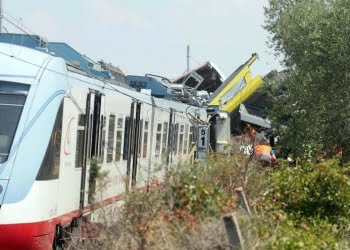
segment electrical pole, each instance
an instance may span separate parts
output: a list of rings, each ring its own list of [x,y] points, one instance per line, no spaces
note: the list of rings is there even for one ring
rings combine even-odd
[[[189,62],[190,56],[190,47],[191,46],[187,45],[187,72],[190,72],[190,60]]]

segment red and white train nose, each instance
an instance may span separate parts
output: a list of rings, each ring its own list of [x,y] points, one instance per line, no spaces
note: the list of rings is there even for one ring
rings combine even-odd
[[[45,250],[52,249],[52,244],[54,237],[54,232],[52,231],[55,227],[50,222],[46,221],[46,222],[27,223],[21,224],[16,224],[0,225],[0,240],[1,244],[0,249],[3,250],[22,250],[26,249],[31,250]]]

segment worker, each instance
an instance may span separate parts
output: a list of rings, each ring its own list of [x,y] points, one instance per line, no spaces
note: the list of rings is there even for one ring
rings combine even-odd
[[[265,137],[262,137],[258,142],[259,144],[255,146],[254,150],[254,154],[256,159],[263,163],[264,166],[270,166],[276,161],[276,157],[274,152]]]
[[[338,157],[339,162],[339,166],[343,166],[344,162],[343,161],[343,149],[341,145],[337,145],[335,146],[336,154],[337,159]]]
[[[254,145],[256,133],[256,129],[249,124],[246,124],[246,125],[243,131],[243,134],[237,138],[238,140],[239,149],[241,152],[243,157],[242,158],[242,162],[240,170],[241,172],[241,178],[242,186],[245,186],[247,182],[249,166],[249,162],[250,162],[254,152]]]
[[[253,155],[254,147],[254,143],[256,134],[256,130],[250,124],[246,124],[245,129],[244,127],[243,135],[239,137],[240,145],[240,149],[246,159]]]

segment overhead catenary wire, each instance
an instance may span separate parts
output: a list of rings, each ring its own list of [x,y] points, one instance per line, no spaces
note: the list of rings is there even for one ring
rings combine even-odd
[[[9,11],[5,10],[3,10],[3,17],[8,23],[12,25],[16,28],[28,35],[33,39],[37,41],[40,41],[40,39],[37,39],[35,36],[37,33],[30,29],[22,23],[22,18],[18,19],[11,14],[10,13]],[[20,25],[15,23],[20,23]],[[19,26],[21,25],[22,27]],[[13,20],[10,20],[11,19]]]
[[[66,75],[65,76],[70,78],[76,80],[92,85],[96,86],[102,89],[102,90],[105,88],[112,91],[115,91],[122,94],[127,96],[140,102],[146,104],[153,106],[158,109],[166,112],[170,113],[170,109],[163,108],[153,104],[155,102],[149,103],[139,99],[134,96],[128,94],[117,89],[111,84],[107,82],[103,79],[98,78],[90,74],[89,73],[89,77],[93,78],[99,81],[101,81],[106,85],[110,87],[108,89],[104,86],[100,86],[87,81],[85,81],[81,79]],[[26,31],[25,29],[31,32],[34,33],[28,28],[23,25],[26,28],[22,28],[6,17],[4,17],[8,22],[20,30],[28,35],[34,40],[40,42],[41,42],[41,40],[35,36],[34,36]],[[3,54],[19,60],[20,60],[25,63],[29,63],[33,66],[39,67],[40,68],[44,68],[40,65],[37,65],[33,63],[24,60],[5,53],[1,53]],[[62,76],[62,73],[52,70],[46,68],[46,70],[50,71],[57,74],[61,74]],[[6,15],[10,16],[14,20],[18,21],[17,19],[12,16],[7,12],[6,11]],[[55,53],[62,56],[64,59],[64,56],[60,53],[56,51]],[[175,110],[174,112],[177,113],[184,113]],[[188,109],[188,108],[192,106],[188,106],[186,109],[186,113]],[[72,94],[69,98],[73,98]],[[81,108],[79,108],[80,110],[81,112]]]
[[[45,66],[36,64],[13,55],[0,51],[0,54],[22,62],[29,65],[42,69],[55,74],[63,76],[70,79],[88,84],[94,86],[103,90],[105,89],[116,92],[142,103],[149,105],[159,110],[170,113],[172,108],[171,107],[167,108],[161,107],[156,105],[154,101],[148,102],[136,97],[132,94],[126,93],[117,88],[110,83],[103,79],[98,78],[86,72],[88,75],[86,76],[98,81],[96,83],[89,81],[60,72],[50,69]],[[40,108],[40,112],[31,120],[29,126],[26,126],[24,131],[22,135],[15,145],[14,150],[16,150],[34,123],[37,118],[46,107],[52,100],[52,98]],[[176,115],[180,117],[185,118],[191,121],[195,121],[198,125],[198,121],[203,122],[195,116],[188,112],[189,109],[194,107],[188,104],[185,111],[178,111],[173,109],[173,112],[178,114]],[[61,91],[57,92],[57,95],[62,95],[66,94],[72,101],[80,113],[84,113],[83,109],[79,105],[77,101],[74,97],[70,92],[71,86],[68,85],[69,91]],[[29,33],[24,29],[28,29],[26,27],[22,28],[13,21],[6,17],[4,18],[7,22],[14,26],[18,29],[25,33],[34,40],[41,42],[41,39],[37,36]],[[123,178],[123,175],[118,167],[118,174]],[[106,143],[102,146],[108,149],[108,145]],[[112,160],[114,165],[117,167],[116,161]],[[54,52],[59,56],[61,54],[58,52]],[[151,100],[154,100],[154,97],[151,97]],[[138,162],[139,167],[141,162]],[[141,157],[138,153],[139,159]],[[185,113],[186,117],[182,114]],[[196,110],[194,114],[197,114]],[[7,164],[3,165],[6,166]]]
[[[153,106],[158,109],[166,112],[170,113],[170,108],[168,109],[160,107],[156,105],[154,105],[154,102],[150,103],[144,101],[127,94],[127,93],[120,91],[117,89],[111,84],[107,82],[103,79],[98,78],[90,74],[89,75],[90,77],[103,82],[104,84],[109,86],[109,90],[115,91],[122,94],[134,99],[138,100],[139,102]],[[34,40],[40,43],[41,39],[36,37],[29,33],[29,32],[34,33],[27,27],[22,24],[23,28],[22,28],[6,17],[4,17],[8,22],[23,32],[28,35]],[[96,86],[100,87],[102,90],[106,87],[103,87],[96,85],[84,80],[71,77],[72,76],[64,75],[67,77]],[[6,11],[6,15],[18,22],[20,21],[18,20]],[[20,60],[26,63],[30,63],[30,62],[25,61],[10,55],[7,55]],[[46,70],[48,70],[55,73],[62,74],[62,73],[54,71],[55,70],[50,70],[46,68]],[[62,59],[64,57],[60,52],[56,51],[55,52],[56,54],[61,55]],[[43,68],[42,66],[31,63],[33,66]],[[189,107],[191,107],[189,104],[185,112],[188,119],[187,111]],[[184,112],[174,110],[175,113],[182,113]],[[190,57],[193,61],[195,59],[190,56]],[[72,94],[69,98],[73,98]],[[185,119],[187,117],[181,116]],[[80,110],[81,112],[81,108],[79,108]]]
[[[156,105],[154,105],[154,102],[150,103],[144,101],[127,94],[121,91],[120,91],[110,84],[102,79],[96,77],[90,74],[88,75],[93,78],[103,82],[104,84],[109,86],[109,90],[113,90],[122,94],[130,97],[130,98],[138,100],[140,102],[153,106],[158,109],[166,112],[170,113],[170,108],[168,109],[160,107]],[[22,24],[23,28],[22,28],[13,21],[9,20],[9,18],[5,17],[4,17],[8,22],[23,32],[28,35],[34,40],[40,43],[41,39],[36,36],[31,35],[36,33],[34,32],[27,27]],[[8,16],[17,22],[19,22],[19,20],[14,17],[7,11],[5,11],[7,16]],[[79,79],[74,79],[93,85],[92,83]],[[60,52],[56,51],[55,52],[56,54],[61,55],[62,59],[64,57]],[[187,111],[190,106],[191,108],[190,104],[186,109],[185,113],[186,113],[187,119],[188,118]],[[184,112],[174,110],[175,113],[182,113]],[[190,58],[198,63],[198,61],[194,60],[194,58],[190,56]],[[36,66],[42,68],[42,67],[38,65],[33,64],[31,65]],[[61,72],[56,72],[52,70],[49,71],[56,73],[60,73]],[[99,86],[102,90],[105,88],[100,86],[96,85],[95,86]],[[73,97],[71,94],[70,97],[73,101]],[[64,76],[68,77],[73,78],[70,76],[66,75]],[[8,55],[14,58],[16,57],[10,55]],[[23,62],[27,63],[29,63],[23,60],[22,60]],[[81,108],[78,109],[81,111]],[[21,58],[17,58],[15,59],[19,59]],[[186,117],[182,116],[184,118],[186,118]],[[32,34],[28,33],[31,32]],[[45,69],[48,70],[50,69]],[[73,103],[76,104],[78,103]]]
[[[18,19],[12,15],[9,11],[5,10],[3,12],[5,16],[6,13],[7,18],[11,18],[13,20],[10,24],[14,25],[17,28],[29,35],[31,34],[29,33],[36,34],[36,32],[34,32],[22,23],[22,18]],[[20,23],[20,25],[24,28],[21,28],[17,25],[13,24],[15,22]],[[9,22],[8,19],[7,21]],[[23,30],[24,29],[26,30]]]
[[[162,111],[164,111],[170,113],[170,108],[168,109],[155,105],[154,102],[147,102],[136,97],[130,94],[124,92],[120,90],[113,86],[113,84],[107,82],[103,79],[98,78],[90,74],[88,75],[89,77],[98,81],[102,83],[103,84],[98,84],[88,81],[72,76],[66,74],[61,72],[56,71],[52,69],[47,68],[41,65],[36,64],[17,57],[13,55],[8,54],[4,52],[0,51],[0,54],[11,58],[36,67],[40,69],[44,69],[50,72],[78,81],[97,87],[101,89],[101,90],[106,89],[108,90],[117,92],[130,98],[138,101],[144,104],[146,104],[156,108]],[[179,117],[180,116],[184,118],[189,118],[181,115],[179,115],[185,113],[182,111],[174,111],[176,114],[177,112]],[[188,105],[187,109],[194,106],[192,106]]]
[[[196,112],[195,115],[193,115],[189,112],[188,111],[189,107],[190,107],[192,106],[188,106],[185,111],[185,113],[188,119],[197,127],[200,125],[208,125],[209,123],[205,121],[203,121],[200,119],[196,117]]]
[[[36,40],[36,38],[32,35],[27,32],[27,31],[20,27],[16,24],[7,18],[8,17],[3,16],[4,19],[11,24],[23,32],[30,36],[34,39]]]

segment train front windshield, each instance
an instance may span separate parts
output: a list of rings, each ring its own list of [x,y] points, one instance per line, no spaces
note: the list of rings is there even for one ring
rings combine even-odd
[[[26,98],[26,96],[22,95],[7,93],[0,93],[0,163],[3,163],[7,161],[13,141],[18,124],[22,111]]]

